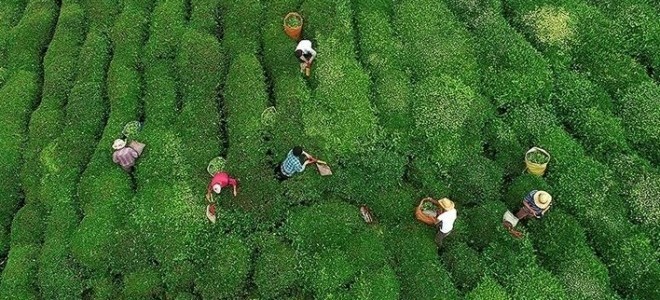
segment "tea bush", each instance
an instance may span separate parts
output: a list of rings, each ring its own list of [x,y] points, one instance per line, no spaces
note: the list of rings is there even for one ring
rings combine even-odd
[[[394,24],[398,29],[405,53],[409,53],[402,62],[411,74],[414,82],[420,81],[425,78],[443,75],[451,76],[473,89],[478,81],[478,67],[476,59],[473,40],[443,2],[424,0],[408,0],[398,2],[394,10]]]
[[[124,283],[123,296],[129,299],[142,299],[152,297],[158,295],[162,290],[162,284],[159,273],[153,268],[149,268],[127,274],[124,279]]]
[[[84,11],[75,3],[66,2],[62,5],[54,34],[43,59],[43,84],[41,94],[41,100],[38,106],[31,116],[28,128],[28,137],[24,152],[24,163],[21,170],[21,181],[24,187],[26,202],[41,202],[39,192],[40,179],[42,172],[39,160],[40,153],[48,143],[58,136],[62,129],[64,121],[64,107],[77,72],[77,66],[80,50],[85,37],[86,23],[85,25]]]
[[[9,255],[10,259],[6,263],[3,270],[2,281],[0,281],[0,299],[14,299],[18,298],[25,299],[38,299],[40,293],[37,288],[36,277],[39,267],[37,260],[39,256],[39,247],[35,245],[25,245],[21,246],[12,246]]]
[[[503,199],[508,209],[514,214],[521,208],[524,197],[533,190],[541,190],[546,191],[552,195],[554,190],[540,177],[530,174],[523,174],[513,179],[508,185]]]
[[[277,237],[270,235],[264,234],[257,237],[257,241],[259,257],[254,262],[254,282],[257,287],[257,293],[262,297],[266,299],[275,299],[279,297],[288,289],[299,280],[296,269],[299,259],[296,255],[295,251]]]
[[[470,300],[486,299],[501,300],[506,300],[512,298],[507,293],[502,286],[497,283],[492,277],[486,276],[473,290],[466,294],[465,299]]]
[[[490,199],[485,201],[484,201],[478,206],[467,208],[462,211],[461,215],[465,223],[469,224],[466,236],[469,245],[480,251],[487,247],[491,242],[495,241],[500,233],[504,228],[502,225],[502,217],[507,208],[500,202]]]
[[[250,267],[250,263],[251,247],[242,239],[236,236],[217,236],[213,246],[205,251],[206,263],[197,270],[195,282],[195,288],[204,299],[234,298],[241,295]]]
[[[590,152],[600,156],[608,156],[614,153],[628,152],[629,148],[626,142],[624,130],[620,119],[614,116],[611,99],[603,90],[578,73],[567,71],[561,71],[556,74],[555,91],[552,98],[552,102],[562,120],[571,129],[573,133]]]
[[[331,295],[337,290],[351,281],[357,275],[358,267],[352,263],[346,252],[342,250],[329,248],[320,251],[308,256],[304,256],[301,262],[302,268],[301,275],[305,283],[304,286],[308,291],[320,298]]]
[[[158,0],[155,5],[151,20],[149,39],[145,49],[146,56],[149,60],[153,60],[157,58],[172,58],[176,56],[176,52],[179,48],[179,41],[184,29],[184,12],[185,8],[184,1],[176,0]]]
[[[47,46],[52,36],[55,25],[58,9],[55,2],[51,0],[31,0],[25,8],[22,18],[10,32],[7,41],[7,61],[8,69],[13,71],[20,70],[24,70],[32,72],[37,72],[40,70],[41,54]]]
[[[363,273],[357,280],[352,289],[354,299],[400,299],[400,284],[398,281],[395,273],[391,267],[387,266],[368,272]]]
[[[232,61],[241,53],[256,54],[259,48],[261,20],[260,16],[263,12],[263,6],[260,0],[245,0],[239,1],[221,0],[221,19],[223,23],[224,45]]]
[[[15,74],[0,90],[0,98],[4,99],[4,104],[0,110],[0,116],[4,121],[0,127],[0,137],[2,141],[2,146],[4,150],[0,155],[0,160],[3,161],[0,168],[1,174],[12,174],[19,168],[21,159],[21,146],[24,140],[24,133],[28,117],[28,107],[36,100],[37,94],[36,76],[33,72],[21,71]],[[0,208],[0,226],[4,229],[10,225],[13,214],[18,210],[20,201],[18,177],[8,176],[0,185]],[[1,232],[6,235],[9,232]],[[4,252],[8,249],[0,249]]]
[[[466,243],[461,242],[448,245],[447,250],[443,251],[442,258],[442,263],[447,266],[448,271],[451,273],[454,284],[460,291],[464,293],[474,289],[479,284],[486,273],[485,266],[481,259],[480,254],[468,246]]]
[[[658,146],[660,143],[660,108],[657,104],[660,96],[660,87],[651,82],[645,82],[635,88],[630,90],[622,99],[621,112],[622,123],[626,131],[626,135],[629,142],[638,149],[640,154],[656,164],[660,162],[660,150]]]
[[[218,21],[219,11],[220,13],[219,7],[222,0],[195,0],[190,3],[191,10],[189,18],[189,27],[204,33],[215,34],[219,26]]]
[[[394,259],[395,263],[393,267],[400,281],[401,291],[400,297],[406,299],[458,299],[458,293],[451,281],[450,275],[444,267],[439,262],[437,258],[437,247],[433,241],[434,232],[415,224],[406,228],[398,229],[392,229],[388,234],[390,243],[388,243],[390,256]]]

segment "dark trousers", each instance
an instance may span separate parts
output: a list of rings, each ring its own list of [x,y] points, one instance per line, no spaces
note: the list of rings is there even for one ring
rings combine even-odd
[[[437,231],[435,238],[435,242],[438,248],[440,248],[444,239],[449,233],[444,233],[440,230],[442,222],[436,223]]]
[[[516,216],[519,220],[528,219],[534,218],[535,216],[534,212],[524,205],[520,209],[516,214]]]
[[[275,176],[277,180],[281,182],[286,180],[290,178],[281,172],[281,163],[274,168],[274,170]]]

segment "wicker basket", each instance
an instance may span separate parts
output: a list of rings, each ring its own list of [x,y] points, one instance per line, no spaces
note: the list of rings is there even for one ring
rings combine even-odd
[[[535,147],[533,147],[527,151],[525,155],[525,159],[526,169],[527,169],[529,173],[539,176],[543,176],[550,160],[550,154],[545,150],[541,148]],[[545,163],[541,164],[535,163],[529,160],[529,155],[535,152],[540,152],[547,156],[549,160]]]
[[[300,40],[301,36],[303,22],[303,18],[297,13],[293,12],[287,14],[284,18],[284,30],[287,35],[291,38],[297,41]],[[289,26],[289,25],[287,21],[292,18],[295,18],[299,20],[300,25],[295,27]]]

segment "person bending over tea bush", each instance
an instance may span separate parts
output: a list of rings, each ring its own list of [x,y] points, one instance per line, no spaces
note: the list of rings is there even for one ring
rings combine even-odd
[[[541,218],[549,209],[551,205],[552,199],[551,195],[545,191],[533,190],[525,196],[522,202],[522,206],[517,213],[513,216],[507,211],[504,218],[503,225],[513,236],[518,238],[522,237],[522,233],[514,229],[519,220],[535,218]]]
[[[207,206],[207,216],[212,223],[215,223],[215,218],[216,214],[215,209],[215,203],[212,197],[212,191],[219,195],[222,189],[222,188],[231,185],[233,188],[233,195],[236,196],[237,194],[237,189],[238,181],[230,176],[227,172],[219,172],[215,173],[212,179],[207,188],[206,199],[209,204]]]
[[[130,146],[126,146],[126,141],[122,139],[116,139],[113,144],[112,147],[115,151],[112,156],[113,161],[121,166],[126,172],[130,172],[135,163],[135,159],[139,157],[139,152],[135,149]]]
[[[303,172],[308,164],[316,162],[316,159],[304,151],[301,146],[297,146],[288,152],[288,153],[284,161],[278,165],[275,169],[276,176],[279,181],[283,181],[292,177],[296,173]]]
[[[427,201],[435,205],[437,209],[429,209],[427,208],[423,210],[424,214],[435,218],[435,226],[437,227],[438,231],[435,237],[435,242],[439,249],[442,245],[442,242],[447,235],[452,231],[454,222],[457,217],[457,212],[455,208],[454,202],[446,198],[439,200],[435,200],[431,198],[424,198],[421,202]]]
[[[311,65],[317,53],[312,47],[312,44],[310,40],[301,40],[298,44],[294,53],[300,62],[300,72],[306,74],[304,75],[309,76]]]

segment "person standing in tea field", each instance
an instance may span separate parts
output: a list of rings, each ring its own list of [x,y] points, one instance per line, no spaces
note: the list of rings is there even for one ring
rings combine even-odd
[[[427,209],[423,210],[424,214],[435,218],[435,225],[438,230],[435,237],[435,242],[439,249],[441,246],[444,239],[453,229],[453,225],[457,217],[457,211],[454,202],[446,198],[435,200],[429,197],[423,199],[420,203],[421,206],[424,201],[427,201],[435,205],[439,209],[433,210]]]
[[[531,217],[539,218],[543,217],[545,213],[549,210],[550,206],[551,206],[552,198],[550,194],[545,191],[533,190],[525,196],[522,202],[523,205],[520,209],[516,214],[516,217],[520,220],[533,218]]]
[[[112,147],[115,151],[112,156],[113,162],[119,164],[125,171],[130,172],[135,163],[136,158],[138,158],[139,154],[136,150],[129,146],[126,146],[126,141],[122,139],[116,139],[113,144]]]
[[[312,48],[312,44],[310,40],[301,40],[297,45],[296,49],[294,53],[298,59],[300,63],[300,69],[301,73],[305,73],[306,76],[309,76],[310,70],[312,63],[316,56],[316,51]]]
[[[308,164],[316,162],[316,159],[304,151],[301,146],[296,146],[288,152],[286,157],[284,161],[278,165],[275,169],[276,176],[279,181],[283,181],[288,179],[292,177],[295,173],[303,172]]]

